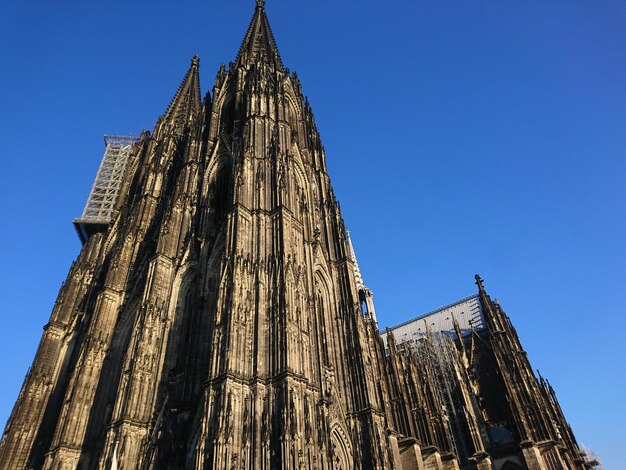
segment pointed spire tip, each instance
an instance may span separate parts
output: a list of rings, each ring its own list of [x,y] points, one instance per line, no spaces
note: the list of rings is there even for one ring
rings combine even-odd
[[[240,48],[236,63],[240,65],[245,62],[250,63],[261,59],[276,65],[276,68],[282,70],[283,66],[270,25],[265,12],[265,0],[256,0],[256,7],[252,19]]]
[[[196,114],[200,107],[201,103],[201,98],[199,82],[199,57],[195,54],[191,61],[191,65],[172,100],[164,116],[167,119],[177,127],[181,128]]]

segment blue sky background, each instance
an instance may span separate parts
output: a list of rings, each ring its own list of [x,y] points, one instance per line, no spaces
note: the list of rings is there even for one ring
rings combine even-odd
[[[492,297],[498,298],[515,325],[533,364],[551,381],[580,442],[597,451],[608,469],[623,468],[623,442],[626,431],[624,354],[626,263],[626,6],[622,0],[439,1],[302,1],[268,0],[267,9],[285,64],[298,72],[312,104],[327,153],[329,169],[366,281],[375,294],[380,327],[390,326],[476,292],[472,275],[480,272]],[[4,426],[32,359],[58,290],[81,246],[70,221],[81,213],[104,149],[102,137],[105,133],[135,134],[151,128],[171,99],[194,54],[200,55],[203,93],[211,88],[220,63],[233,61],[254,8],[252,0],[156,2],[0,1],[0,314],[2,320],[0,402],[0,423]]]

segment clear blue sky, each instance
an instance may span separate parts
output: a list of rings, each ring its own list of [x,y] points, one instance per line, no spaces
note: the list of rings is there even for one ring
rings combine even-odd
[[[483,0],[306,1],[268,0],[267,10],[285,63],[299,74],[311,102],[327,152],[329,169],[367,283],[374,291],[380,326],[389,326],[476,292],[472,275],[480,272],[492,297],[498,298],[517,328],[534,366],[551,380],[579,440],[599,453],[608,469],[626,468],[622,455],[626,431],[624,354],[626,263],[626,6],[622,0]],[[233,60],[253,11],[253,0],[155,2],[0,2],[0,312],[2,320],[0,404],[0,422],[3,427],[30,363],[60,285],[80,247],[70,220],[80,215],[101,157],[104,133],[136,133],[150,128],[167,106],[195,53],[201,56],[202,93],[210,89],[220,63]]]

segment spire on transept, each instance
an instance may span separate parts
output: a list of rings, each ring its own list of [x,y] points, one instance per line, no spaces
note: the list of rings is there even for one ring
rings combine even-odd
[[[485,293],[484,285],[484,281],[483,280],[479,274],[476,274],[475,277],[476,282],[475,282],[479,289],[480,294],[481,293]]]
[[[175,128],[182,128],[199,112],[201,105],[201,98],[199,74],[199,65],[200,59],[196,54],[191,58],[191,64],[164,116],[164,120],[171,122]]]
[[[366,289],[358,263],[349,230],[348,232],[347,230],[346,235],[350,253],[350,257],[354,267],[354,271],[357,288],[360,290],[364,290]]]
[[[373,293],[365,284],[362,277],[349,231],[346,231],[346,238],[349,250],[349,256],[353,266],[353,270],[355,278],[355,282],[357,289],[362,310],[364,315],[377,322],[374,304],[373,301]]]
[[[260,57],[261,56],[270,61],[273,60],[277,69],[282,69],[283,65],[265,10],[265,0],[256,0],[256,6],[255,11],[239,51],[236,63],[240,65],[247,63]]]
[[[502,314],[501,316],[497,305],[488,295],[484,286],[484,281],[478,273],[475,276],[475,283],[478,287],[480,302],[482,306],[484,315],[488,326],[492,331],[492,332],[501,331],[503,327]]]

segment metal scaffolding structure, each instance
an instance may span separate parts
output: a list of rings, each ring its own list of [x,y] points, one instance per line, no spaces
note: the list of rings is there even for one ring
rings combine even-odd
[[[88,199],[81,217],[73,221],[81,241],[84,243],[92,233],[109,225],[112,220],[117,199],[124,176],[125,169],[134,144],[139,138],[132,136],[104,135],[105,151]]]

